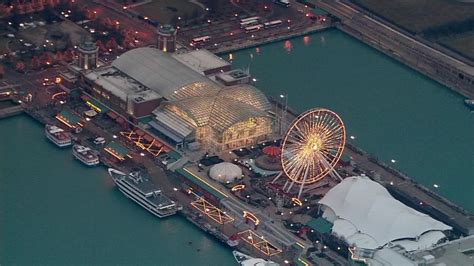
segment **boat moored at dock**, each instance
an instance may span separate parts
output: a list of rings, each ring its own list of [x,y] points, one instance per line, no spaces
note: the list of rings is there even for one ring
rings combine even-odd
[[[232,252],[235,259],[239,265],[246,266],[278,266],[279,264],[272,261],[265,260],[260,258],[255,258],[243,253],[234,250],[233,252]]]
[[[474,109],[474,99],[465,99],[465,101],[464,101],[466,105],[472,109]]]
[[[45,134],[47,138],[57,146],[60,147],[66,147],[72,145],[72,139],[69,133],[66,132],[61,128],[54,125],[46,124],[45,129]]]
[[[99,164],[100,162],[98,154],[98,152],[93,150],[88,147],[75,144],[77,145],[73,145],[72,152],[74,157],[79,160],[83,163],[88,166],[94,166]]]
[[[114,182],[123,194],[138,204],[157,217],[162,218],[175,214],[181,207],[162,193],[160,189],[150,180],[140,172],[131,172],[130,174],[126,174],[118,170],[109,167],[108,171]]]

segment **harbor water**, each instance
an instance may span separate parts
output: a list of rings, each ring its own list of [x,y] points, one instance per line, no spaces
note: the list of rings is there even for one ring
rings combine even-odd
[[[121,194],[116,188],[104,167],[89,168],[73,158],[70,148],[58,149],[44,137],[42,125],[25,115],[0,121],[0,265],[171,265],[236,265],[230,249],[216,241],[183,218],[178,216],[162,219],[157,218]]]
[[[298,111],[303,111],[315,107],[328,108],[338,113],[345,122],[348,140],[387,163],[468,210],[474,213],[474,201],[472,195],[474,191],[474,115],[464,103],[462,97],[436,82],[405,66],[338,30],[330,30],[321,33],[224,55],[225,59],[232,59],[234,67],[249,68],[252,75],[257,79],[256,86],[269,95],[276,97],[288,95],[289,106]]]
[[[346,123],[348,136],[355,136],[354,143],[386,162],[394,161],[393,166],[469,210],[474,212],[474,202],[471,195],[474,191],[474,116],[462,103],[462,98],[449,90],[338,31],[334,30],[232,53],[235,67],[248,68],[257,79],[256,86],[271,95],[287,94],[290,106],[299,111],[314,107],[326,107],[338,112]],[[0,121],[0,265],[64,264],[181,265],[235,265],[230,249],[198,230],[195,226],[178,216],[159,220],[126,198],[116,189],[104,168],[88,168],[73,159],[69,149],[60,150],[45,140],[42,126],[25,115]]]

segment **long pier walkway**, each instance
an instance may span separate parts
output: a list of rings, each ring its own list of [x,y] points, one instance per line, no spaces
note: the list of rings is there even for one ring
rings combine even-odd
[[[385,186],[392,194],[398,198],[402,198],[403,202],[451,226],[458,231],[467,235],[474,235],[474,215],[445,198],[425,187],[399,171],[379,161],[371,155],[357,147],[347,142],[344,153],[351,157],[353,161],[359,169],[364,171],[371,178]],[[297,117],[299,113],[289,108],[286,119],[287,123],[292,121]],[[269,96],[270,101],[275,105],[277,115],[281,113],[282,103]],[[283,128],[286,128],[287,124],[283,124]]]
[[[332,24],[315,24],[315,25],[299,30],[295,30],[291,31],[286,34],[282,34],[274,35],[268,37],[249,39],[244,40],[240,42],[233,42],[226,45],[222,45],[215,49],[210,48],[209,50],[216,54],[220,54],[225,53],[236,51],[266,44],[280,41],[297,37],[317,32],[333,27]]]
[[[0,119],[1,119],[17,115],[23,113],[23,107],[20,105],[15,105],[17,106],[13,106],[2,109],[0,109]]]

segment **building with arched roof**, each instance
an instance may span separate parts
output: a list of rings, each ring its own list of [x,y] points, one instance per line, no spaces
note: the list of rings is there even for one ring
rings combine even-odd
[[[391,196],[387,189],[378,183],[365,176],[356,176],[346,178],[332,189],[318,202],[322,205],[323,217],[333,224],[332,233],[345,241],[350,245],[360,248],[374,250],[393,245],[398,245],[409,251],[429,248],[446,239],[445,231],[453,230],[451,227],[405,205]]]
[[[187,127],[168,129],[176,139],[185,138],[192,134],[192,138],[206,147],[218,151],[227,150],[254,144],[267,139],[272,132],[272,124],[273,120],[269,113],[271,106],[264,94],[253,86],[247,85],[240,85],[226,88],[206,87],[201,83],[197,83],[195,88],[188,86],[182,91],[178,90],[174,99],[164,103],[154,111],[158,128],[166,127],[173,120]]]
[[[131,50],[124,53],[110,65],[82,73],[87,87],[85,91],[108,106],[136,119],[152,114],[153,120],[148,123],[150,130],[175,145],[180,145],[192,142],[199,143],[204,149],[220,151],[252,145],[267,140],[273,131],[273,118],[269,101],[261,91],[249,84],[240,84],[232,86],[225,86],[186,64],[186,54],[180,54],[180,61],[174,56],[154,48],[145,47]],[[200,57],[216,57],[201,60],[201,65],[209,61],[209,69],[219,69],[223,67],[222,60],[211,53],[199,53]],[[191,51],[189,56],[196,57]]]

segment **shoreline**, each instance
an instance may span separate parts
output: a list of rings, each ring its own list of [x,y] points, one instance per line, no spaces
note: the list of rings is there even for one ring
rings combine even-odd
[[[226,53],[230,53],[250,48],[268,44],[281,41],[287,40],[323,31],[334,27],[332,23],[330,24],[320,25],[318,24],[300,31],[292,32],[288,33],[290,34],[274,36],[267,38],[263,40],[248,40],[243,44],[235,44],[229,47],[220,48],[214,49],[207,49],[211,52],[217,55],[221,55]]]
[[[474,98],[474,67],[422,42],[411,36],[407,35],[392,25],[376,17],[372,19],[372,14],[344,2],[337,1],[318,0],[316,4],[334,16],[341,20],[337,23],[336,28],[377,50],[409,67],[414,70],[447,87],[453,91],[467,98]]]

